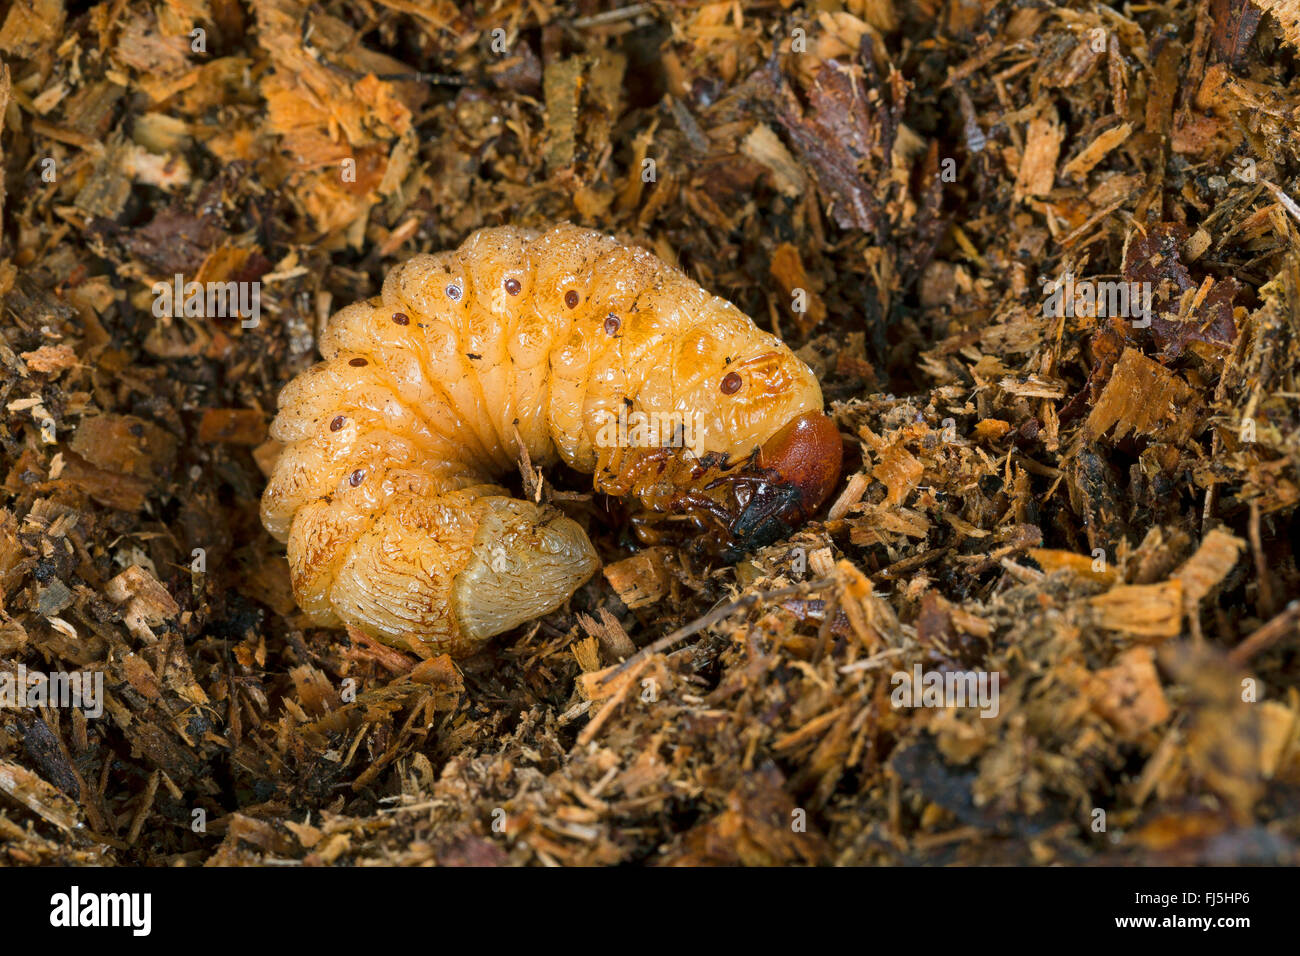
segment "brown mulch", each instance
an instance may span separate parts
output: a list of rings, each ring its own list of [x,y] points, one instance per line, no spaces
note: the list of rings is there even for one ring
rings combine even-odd
[[[50,706],[0,706],[0,864],[827,864],[1300,862],[1300,2],[1227,0],[1169,6],[879,0],[523,4],[393,0],[0,0],[0,212],[0,686],[32,672],[102,672],[103,715]],[[334,310],[376,292],[387,269],[415,252],[454,247],[480,226],[572,220],[645,245],[786,338],[817,371],[852,455],[825,519],[730,566],[689,547],[639,545],[623,503],[591,499],[579,475],[548,475],[560,503],[590,528],[606,568],[560,609],[468,661],[418,660],[346,632],[312,627],[293,602],[283,550],[261,527],[256,506],[277,446],[265,434],[280,386],[315,360],[315,333]],[[261,321],[156,314],[154,286],[179,274],[203,282],[261,282]],[[998,710],[895,706],[895,673],[997,674]],[[1054,281],[1144,285],[1152,293],[1146,322],[1096,307],[1051,308]]]

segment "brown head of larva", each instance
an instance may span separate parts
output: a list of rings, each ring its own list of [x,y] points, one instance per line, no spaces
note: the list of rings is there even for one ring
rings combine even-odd
[[[809,519],[828,498],[839,479],[842,463],[842,441],[833,420],[820,410],[797,415],[762,446],[752,466],[760,477],[749,486],[742,509],[727,529],[735,545],[723,556],[732,558],[780,539]]]

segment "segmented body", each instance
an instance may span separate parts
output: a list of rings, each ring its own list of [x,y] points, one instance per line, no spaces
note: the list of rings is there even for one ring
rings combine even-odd
[[[286,445],[263,496],[261,517],[269,532],[287,543],[294,590],[300,606],[320,624],[349,623],[379,639],[422,653],[469,654],[487,638],[560,605],[595,571],[599,562],[582,528],[553,509],[512,498],[492,479],[514,470],[520,441],[536,465],[560,461],[594,476],[595,489],[617,488],[627,448],[601,438],[620,411],[673,416],[689,423],[700,446],[733,457],[748,455],[795,415],[822,407],[817,380],[778,338],[759,330],[744,314],[647,252],[593,231],[562,225],[540,233],[509,227],[480,230],[455,251],[415,256],[389,273],[378,297],[351,305],[332,317],[320,340],[321,362],[285,386],[270,433]]]

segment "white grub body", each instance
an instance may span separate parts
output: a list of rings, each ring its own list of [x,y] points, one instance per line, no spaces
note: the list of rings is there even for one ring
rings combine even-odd
[[[563,224],[541,233],[510,227],[481,229],[455,251],[417,255],[389,272],[379,296],[352,305],[332,316],[320,341],[322,360],[282,390],[271,434],[287,444],[262,498],[261,518],[269,531],[287,544],[295,598],[319,625],[350,624],[378,639],[420,654],[468,655],[490,637],[560,606],[599,566],[583,528],[554,508],[511,498],[493,479],[514,469],[521,440],[532,462],[543,465],[559,460],[593,476],[599,490],[620,453],[598,439],[610,419],[629,412],[688,418],[698,446],[737,457],[751,453],[792,417],[822,407],[817,380],[780,340],[758,329],[744,314],[647,252],[589,230]]]

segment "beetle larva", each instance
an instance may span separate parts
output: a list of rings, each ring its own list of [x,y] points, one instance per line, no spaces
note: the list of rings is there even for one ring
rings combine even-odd
[[[707,292],[648,252],[566,223],[541,233],[510,227],[481,229],[455,251],[414,256],[388,274],[379,295],[333,315],[319,341],[323,361],[291,381],[281,392],[271,434],[286,445],[262,498],[261,521],[287,548],[295,597],[320,625],[350,624],[382,641],[420,653],[470,654],[491,637],[559,606],[596,571],[599,559],[580,525],[548,506],[516,499],[491,479],[512,470],[521,441],[534,464],[561,462],[592,475],[596,491],[635,496],[652,509],[705,515],[748,546],[771,540],[822,503],[839,475],[839,436],[826,414],[816,376],[777,338],[761,331],[732,304]],[[691,457],[667,430],[648,448],[609,426],[637,416],[680,423],[704,458]],[[731,494],[732,511],[694,483],[708,479]]]

